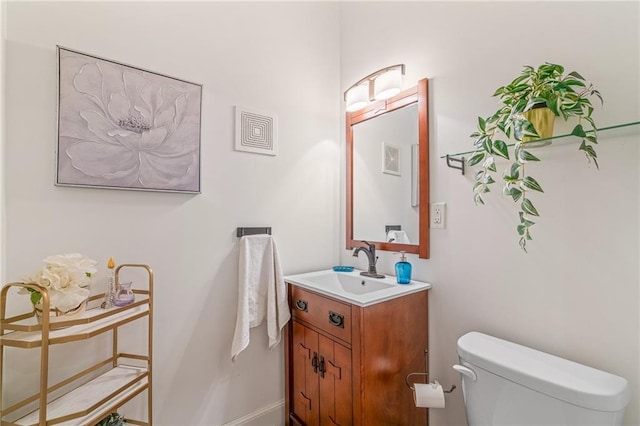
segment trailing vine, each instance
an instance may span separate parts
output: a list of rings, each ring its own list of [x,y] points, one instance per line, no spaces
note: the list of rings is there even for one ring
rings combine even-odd
[[[502,193],[510,197],[518,206],[519,223],[517,227],[520,248],[526,252],[526,243],[532,239],[530,228],[535,224],[532,219],[540,216],[530,197],[531,192],[544,192],[542,187],[536,179],[525,172],[525,164],[540,161],[528,148],[529,139],[541,137],[533,124],[525,117],[524,113],[542,104],[551,110],[555,116],[561,116],[565,121],[571,117],[577,117],[579,121],[570,134],[582,139],[579,150],[584,152],[589,162],[593,161],[598,169],[597,154],[594,147],[597,142],[597,130],[592,117],[593,107],[587,96],[596,96],[602,101],[600,93],[578,73],[574,72],[564,75],[564,66],[546,63],[536,69],[526,65],[520,76],[507,85],[497,89],[493,96],[500,99],[502,106],[491,116],[487,118],[478,117],[478,130],[471,135],[474,140],[475,151],[466,162],[470,167],[481,163],[481,168],[474,174],[474,201],[477,205],[484,204],[483,195],[489,192],[492,184],[496,183],[496,156],[510,160],[509,146],[505,140],[498,138],[499,133],[515,140],[513,161],[508,169],[504,170],[501,177],[504,182]],[[583,121],[590,126],[589,130],[584,130]]]

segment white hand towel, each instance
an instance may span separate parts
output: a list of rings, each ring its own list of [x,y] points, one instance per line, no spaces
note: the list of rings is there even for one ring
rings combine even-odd
[[[390,242],[404,244],[410,244],[409,238],[408,237],[405,231],[401,230],[390,230],[387,235],[387,242]]]
[[[234,362],[239,353],[249,345],[250,337],[250,329],[261,324],[266,318],[270,349],[276,346],[281,339],[282,329],[291,317],[286,290],[275,241],[270,235],[251,235],[242,237],[239,242],[239,294],[237,318],[231,353]]]

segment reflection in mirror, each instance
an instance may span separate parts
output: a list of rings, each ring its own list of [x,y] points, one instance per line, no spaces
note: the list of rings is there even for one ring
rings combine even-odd
[[[429,237],[428,102],[427,79],[422,79],[415,88],[408,89],[389,99],[376,102],[358,111],[347,112],[347,207],[347,249],[365,245],[362,241],[374,242],[377,249],[391,251],[402,251],[419,254],[420,258],[429,258]]]
[[[353,237],[357,240],[381,241],[411,244],[418,244],[419,207],[412,205],[412,175],[418,171],[412,169],[412,147],[418,144],[418,105],[414,103],[366,121],[353,125]]]

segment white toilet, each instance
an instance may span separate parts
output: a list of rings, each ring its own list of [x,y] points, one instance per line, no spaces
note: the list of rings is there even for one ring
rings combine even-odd
[[[462,375],[462,387],[469,426],[561,425],[582,426],[595,425],[599,426],[620,425],[630,397],[629,385],[626,379],[583,365],[520,345],[477,332],[470,332],[459,339],[457,344],[460,364],[452,367]]]

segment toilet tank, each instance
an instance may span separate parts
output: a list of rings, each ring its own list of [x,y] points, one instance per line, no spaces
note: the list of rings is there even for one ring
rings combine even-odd
[[[630,390],[627,380],[618,376],[520,345],[477,332],[471,332],[458,339],[458,354],[462,368],[455,368],[462,372],[462,386],[469,426],[492,425],[514,426],[519,425],[544,425],[601,426],[622,424],[624,410],[630,399]]]

